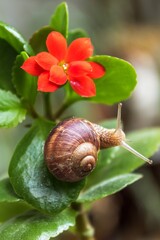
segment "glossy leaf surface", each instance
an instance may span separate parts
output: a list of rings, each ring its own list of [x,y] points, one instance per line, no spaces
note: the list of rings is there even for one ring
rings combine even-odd
[[[115,193],[121,190],[127,186],[133,183],[141,178],[141,175],[135,174],[122,174],[124,175],[119,175],[115,177],[99,182],[98,183],[82,192],[79,197],[77,201],[82,203],[85,202],[92,202],[99,199]]]
[[[0,181],[0,222],[3,222],[18,214],[19,214],[29,209],[31,208],[25,203],[23,199],[19,198],[15,193],[10,183],[9,179],[4,179]]]
[[[32,54],[32,50],[28,44],[24,39],[16,30],[17,29],[15,29],[7,24],[0,21],[0,39],[2,39],[8,42],[10,46],[11,46],[15,49],[17,53],[19,53],[24,50],[29,54]]]
[[[75,219],[76,215],[74,211],[69,209],[68,209],[56,215],[52,216],[48,216],[43,214],[36,211],[30,211],[11,219],[0,226],[0,238],[1,240],[5,240],[9,239],[16,240],[48,240],[52,237],[55,237],[75,224]]]
[[[36,208],[44,212],[53,213],[62,211],[65,208],[69,206],[72,202],[76,200],[78,196],[80,191],[84,185],[84,181],[79,182],[75,183],[68,183],[56,180],[49,172],[44,161],[43,153],[44,143],[50,131],[53,126],[53,123],[42,121],[44,120],[37,120],[34,124],[30,131],[24,137],[17,147],[11,161],[9,172],[11,182],[17,194],[21,196],[27,202]]]
[[[64,2],[60,4],[59,4],[51,18],[50,26],[56,31],[60,32],[65,37],[67,37],[68,33],[68,8],[66,3]]]
[[[26,111],[23,107],[20,101],[17,97],[17,96],[8,91],[0,90],[0,127],[13,127],[17,125],[17,124],[21,122],[25,119]]]
[[[98,79],[95,80],[96,88],[96,96],[92,98],[90,98],[91,101],[99,103],[109,104],[113,104],[119,102],[128,98],[133,90],[136,84],[136,73],[132,65],[125,61],[124,60],[109,56],[94,56],[89,59],[89,60],[100,63],[100,64],[104,66],[106,72],[104,76],[102,78]]]
[[[68,44],[69,44],[73,41],[78,38],[87,37],[88,37],[87,33],[82,29],[76,29],[69,31],[68,35],[68,39],[66,40],[68,40]]]
[[[37,83],[36,78],[26,72],[20,68],[25,60],[29,57],[26,53],[27,52],[22,52],[21,54],[17,56],[12,72],[12,79],[15,87],[19,96],[23,99],[27,101],[28,103],[33,104],[35,101],[37,90]]]
[[[53,28],[49,26],[44,26],[46,27],[43,27],[34,33],[30,40],[30,45],[31,45],[33,49],[35,54],[36,54],[43,51],[47,51],[46,43],[46,39],[49,33],[54,30]]]

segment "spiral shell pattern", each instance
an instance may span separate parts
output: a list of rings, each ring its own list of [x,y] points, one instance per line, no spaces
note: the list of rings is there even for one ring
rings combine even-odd
[[[91,123],[84,119],[78,118],[71,118],[60,123],[53,129],[49,135],[48,139],[46,141],[44,148],[44,157],[49,170],[56,178],[63,181],[74,182],[79,181],[90,173],[95,167],[97,159],[98,152],[100,147],[100,142],[94,129]]]

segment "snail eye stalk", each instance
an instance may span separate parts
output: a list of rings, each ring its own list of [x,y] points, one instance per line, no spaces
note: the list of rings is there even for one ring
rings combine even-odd
[[[138,152],[130,146],[123,140],[122,139],[120,146],[121,146],[132,153],[133,154],[139,158],[150,164],[154,163],[152,161],[152,160],[149,159],[144,156]],[[117,120],[117,125],[115,131],[116,132],[120,130],[121,130],[122,126],[121,121],[121,115],[122,107],[122,103],[119,103],[118,105]]]

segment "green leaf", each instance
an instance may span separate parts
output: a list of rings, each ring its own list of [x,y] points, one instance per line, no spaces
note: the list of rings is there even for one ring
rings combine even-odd
[[[56,237],[57,236],[64,231],[68,230],[68,228],[75,225],[75,222],[76,214],[73,210],[69,209],[68,209],[56,215],[52,216],[48,216],[41,213],[35,211],[31,211],[13,218],[0,226],[0,239],[3,240],[35,240],[48,240],[52,237]]]
[[[15,87],[19,96],[23,99],[30,103],[31,105],[34,104],[37,92],[37,84],[36,77],[34,77],[27,73],[23,70],[20,68],[25,60],[29,57],[26,52],[21,52],[21,54],[17,56],[16,61],[15,61],[12,73],[12,79]]]
[[[159,149],[160,145],[160,128],[152,128],[148,129],[144,129],[132,132],[132,133],[127,134],[126,139],[132,141],[128,143],[130,146],[139,152],[146,157],[150,157]],[[117,154],[113,154],[110,164],[108,165],[107,172],[108,176],[112,176],[125,173],[131,172],[133,171],[144,164],[145,162],[126,150],[119,147],[118,146],[116,153]],[[150,166],[151,168],[151,165],[147,165]]]
[[[88,178],[86,188],[91,188],[89,187],[93,186],[99,182],[104,181],[113,177],[115,177],[119,175],[129,173],[133,171],[145,163],[144,161],[138,158],[134,155],[128,151],[120,147],[114,147],[116,148],[112,148],[100,151],[98,163],[96,168]],[[132,140],[131,141],[130,146],[132,147],[146,157],[151,157],[158,149],[160,145],[160,128],[153,128],[149,129],[145,129],[137,131],[127,134],[126,139]]]
[[[0,223],[4,222],[11,218],[15,216],[31,209],[32,209],[31,206],[29,206],[26,202],[21,200],[22,201],[16,202],[0,202]]]
[[[81,193],[77,201],[82,203],[87,202],[92,202],[99,199],[115,193],[121,190],[127,186],[133,183],[141,178],[141,175],[135,174],[124,174],[99,182],[93,186],[86,190]]]
[[[9,45],[13,47],[16,51],[17,52],[19,53],[24,50],[25,51],[29,54],[32,54],[32,50],[28,43],[24,40],[22,36],[12,27],[7,24],[0,21],[0,39],[2,39],[9,43]]]
[[[19,198],[15,193],[10,183],[9,179],[4,179],[0,181],[0,222],[3,222],[14,216],[27,210],[31,208],[22,200],[24,199]]]
[[[20,101],[17,97],[17,96],[8,91],[0,90],[0,127],[13,127],[17,125],[17,124],[21,122],[25,119],[26,111],[23,107]]]
[[[19,144],[16,149],[11,161],[9,169],[9,173],[11,182],[17,194],[23,198],[30,204],[41,211],[51,213],[60,212],[71,204],[71,202],[75,201],[84,185],[84,180],[76,183],[68,183],[59,181],[52,176],[49,172],[46,166],[44,159],[43,149],[45,140],[50,131],[53,126],[53,123],[46,122],[42,120],[37,120],[29,132],[25,136]]]
[[[51,26],[46,26],[42,28],[41,29],[34,33],[29,42],[33,49],[35,53],[36,54],[43,51],[47,51],[46,43],[46,39],[49,33],[54,30]]]
[[[68,8],[67,3],[63,2],[62,2],[56,9],[54,13],[51,18],[50,26],[53,27],[54,30],[59,32],[63,34],[65,38],[67,38],[68,32],[68,17],[69,19],[68,12]]]
[[[4,179],[0,181],[0,203],[5,202],[17,202],[21,200],[15,193],[13,189],[11,184],[10,183],[9,179]]]
[[[109,56],[94,56],[89,59],[89,61],[92,61],[97,62],[104,66],[104,67],[106,71],[105,75],[101,78],[95,80],[96,88],[96,96],[92,98],[88,99],[90,100],[97,103],[109,104],[113,104],[117,102],[119,102],[128,98],[131,94],[136,84],[136,73],[133,67],[127,62],[118,58]]]
[[[75,30],[71,30],[68,34],[68,44],[69,44],[73,41],[78,38],[87,37],[88,37],[88,34],[82,29],[73,29]]]
[[[29,45],[28,44],[16,30],[10,26],[2,22],[0,22],[0,69],[0,88],[5,90],[9,90],[13,92],[14,92],[14,88],[12,83],[11,78],[12,67],[16,57],[17,53],[19,53],[24,50],[30,54],[32,54],[32,51]]]
[[[14,88],[11,80],[12,76],[11,78],[12,67],[15,60],[17,54],[16,50],[5,41],[2,39],[0,39],[0,73],[0,88],[5,90],[9,90],[13,92],[14,92]]]

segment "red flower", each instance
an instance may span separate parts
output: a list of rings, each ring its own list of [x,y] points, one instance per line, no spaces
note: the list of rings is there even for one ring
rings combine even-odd
[[[79,38],[75,40],[67,47],[67,43],[65,38],[61,33],[53,31],[47,36],[46,45],[49,52],[43,52],[39,53],[35,56],[31,56],[25,61],[21,67],[24,70],[28,73],[34,76],[38,76],[38,90],[45,92],[53,92],[57,90],[60,86],[65,84],[68,79],[71,86],[76,93],[84,97],[93,97],[96,93],[96,88],[93,79],[99,78],[103,76],[105,72],[104,68],[100,64],[93,62],[87,62],[86,59],[93,55],[93,47],[91,42],[89,38]]]

